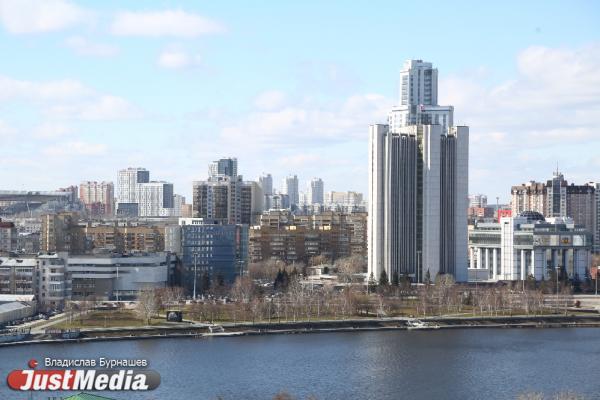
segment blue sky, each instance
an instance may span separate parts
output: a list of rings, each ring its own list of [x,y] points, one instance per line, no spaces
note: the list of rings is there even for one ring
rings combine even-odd
[[[387,110],[397,101],[398,72],[405,58],[418,58],[433,62],[440,72],[440,103],[455,105],[455,120],[471,127],[471,169],[470,190],[507,200],[511,185],[534,179],[548,179],[558,163],[568,180],[580,183],[600,179],[600,4],[592,1],[471,2],[416,2],[380,1],[229,2],[0,0],[0,139],[3,150],[0,166],[0,189],[52,189],[89,180],[116,180],[116,170],[129,166],[149,167],[152,179],[173,181],[176,191],[189,197],[193,180],[206,178],[208,161],[223,156],[237,156],[245,179],[253,179],[263,171],[273,173],[276,188],[287,173],[298,174],[303,188],[313,175],[323,178],[326,190],[367,190],[367,128],[370,123],[384,122]]]

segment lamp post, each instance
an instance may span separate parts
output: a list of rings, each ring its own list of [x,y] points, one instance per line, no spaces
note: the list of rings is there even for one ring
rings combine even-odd
[[[196,300],[196,295],[197,269],[197,251],[194,251],[193,256],[194,254],[194,275],[193,294],[193,300]]]
[[[595,294],[597,297],[598,293],[598,267],[596,267],[595,282]]]
[[[558,299],[559,285],[559,276],[560,266],[557,266],[556,269],[556,304],[557,312],[558,314],[558,309],[559,303]]]

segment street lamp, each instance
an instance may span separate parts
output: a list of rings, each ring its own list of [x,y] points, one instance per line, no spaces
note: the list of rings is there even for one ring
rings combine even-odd
[[[193,294],[193,300],[196,300],[196,290],[197,272],[197,251],[195,251],[193,252],[194,258],[194,275]]]
[[[558,314],[559,301],[558,301],[559,283],[559,272],[561,267],[557,265],[556,270],[556,304],[557,312]]]
[[[596,267],[595,282],[595,293],[596,297],[598,294],[598,271],[599,273],[598,269],[600,268]]]

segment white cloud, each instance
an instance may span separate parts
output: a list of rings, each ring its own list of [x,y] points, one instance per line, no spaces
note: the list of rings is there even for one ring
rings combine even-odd
[[[254,146],[267,147],[277,147],[282,146],[293,147],[301,143],[305,149],[314,146],[319,146],[327,142],[334,142],[338,143],[365,139],[368,131],[368,125],[380,121],[385,120],[387,113],[393,102],[383,96],[375,94],[350,96],[341,102],[321,103],[314,103],[309,101],[270,110],[257,109],[235,123],[224,125],[220,136],[226,141],[245,148]]]
[[[285,93],[281,91],[275,90],[270,90],[261,93],[254,99],[254,104],[257,108],[261,110],[272,111],[280,109],[286,105],[287,105],[287,97]]]
[[[36,138],[47,139],[51,139],[60,137],[68,135],[73,132],[72,128],[64,124],[55,122],[45,122],[37,126],[32,129],[33,136]]]
[[[159,11],[137,12],[125,11],[117,13],[111,27],[111,32],[116,35],[125,36],[140,36],[159,37],[163,36],[187,38],[192,38],[207,34],[221,33],[225,31],[224,26],[217,22],[197,14],[185,12],[181,10],[168,10],[164,11]]]
[[[16,99],[21,99],[39,101],[53,101],[70,100],[84,97],[90,95],[92,91],[76,80],[62,80],[42,82],[19,80],[0,75],[0,101],[4,101]]]
[[[48,156],[55,157],[91,156],[97,156],[105,154],[107,151],[107,147],[105,144],[95,143],[90,143],[82,141],[70,141],[65,143],[49,146],[43,149],[42,153]]]
[[[41,109],[44,115],[49,118],[91,120],[110,120],[136,118],[141,115],[141,111],[121,97],[99,93],[75,80],[64,80],[40,82],[18,80],[0,75],[0,102],[5,102],[21,100],[29,101],[34,106]]]
[[[12,34],[21,34],[42,33],[46,32],[57,31],[81,24],[90,18],[90,13],[86,10],[66,0],[0,0],[0,22],[4,27],[5,30]]]
[[[45,110],[45,114],[50,118],[68,119],[89,120],[93,121],[110,120],[137,118],[141,116],[141,111],[124,99],[116,96],[103,95],[89,100],[80,102],[75,104],[70,104],[51,106]]]
[[[534,46],[525,49],[516,56],[517,74],[502,82],[489,84],[485,75],[475,76],[468,73],[440,80],[440,103],[455,105],[455,121],[471,126],[471,171],[490,170],[490,175],[472,173],[474,190],[484,191],[487,186],[491,195],[494,190],[505,200],[508,196],[510,185],[531,179],[543,179],[548,177],[558,161],[568,178],[570,171],[581,176],[583,171],[582,162],[597,153],[600,137],[597,127],[600,114],[600,43],[574,48],[554,48]],[[597,172],[587,169],[587,180],[600,180]]]
[[[158,56],[157,64],[161,67],[169,69],[182,69],[201,65],[201,57],[198,55],[194,55],[190,54],[183,49],[175,48],[169,48],[171,49],[166,49]]]
[[[99,43],[93,42],[84,37],[80,36],[73,36],[68,38],[65,42],[66,46],[72,49],[78,54],[86,56],[105,57],[110,57],[116,55],[118,52],[118,48],[115,46],[103,43]]]
[[[0,121],[0,138],[11,136],[15,135],[17,131],[16,130],[16,129],[10,126],[5,122],[1,120]]]

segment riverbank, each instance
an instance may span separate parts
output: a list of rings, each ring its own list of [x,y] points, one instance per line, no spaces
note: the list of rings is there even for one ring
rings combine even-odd
[[[145,339],[174,338],[196,338],[200,339],[220,337],[259,335],[346,332],[397,330],[481,329],[492,328],[523,329],[588,327],[600,328],[600,315],[545,315],[539,316],[461,317],[429,317],[417,319],[407,318],[371,318],[344,320],[332,320],[288,322],[238,323],[225,323],[220,325],[206,324],[174,324],[170,326],[125,327],[80,329],[80,337],[73,339],[51,338],[40,335],[34,335],[26,340],[4,343],[0,343],[0,347],[36,344],[63,343],[82,343],[94,341],[136,340]]]

